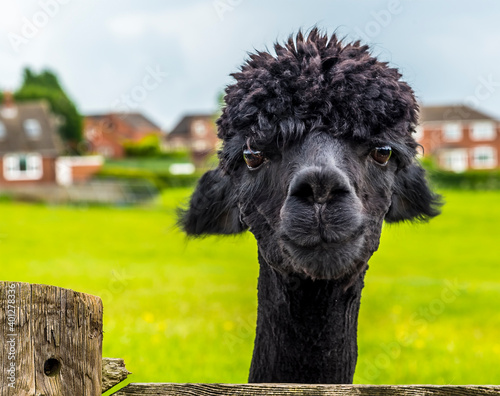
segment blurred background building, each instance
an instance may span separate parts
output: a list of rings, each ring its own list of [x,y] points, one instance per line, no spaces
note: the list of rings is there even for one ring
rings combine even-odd
[[[500,121],[476,109],[464,105],[428,106],[421,106],[420,125],[417,129],[416,139],[423,147],[425,156],[433,158],[440,168],[456,172],[463,172],[470,169],[479,170],[500,168],[498,157],[500,150]]]

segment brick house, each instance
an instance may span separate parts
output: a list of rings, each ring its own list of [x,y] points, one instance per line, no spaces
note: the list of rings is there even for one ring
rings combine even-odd
[[[60,156],[65,149],[57,131],[58,125],[57,118],[52,114],[48,103],[42,100],[29,102],[15,103],[10,93],[5,93],[4,104],[0,106],[0,188],[7,188],[26,185],[49,185],[53,184],[68,185],[86,182],[101,168],[103,162],[101,156],[69,157]]]
[[[185,115],[171,132],[166,136],[166,146],[168,150],[185,150],[190,152],[195,163],[203,162],[204,159],[217,151],[220,141],[217,135],[217,129],[214,120],[214,114],[197,114],[193,115]]]
[[[471,169],[500,169],[499,155],[500,151],[500,121],[479,111],[464,105],[454,106],[421,106],[420,121],[415,138],[423,147],[425,156],[433,156],[441,168],[457,172],[461,172]]]
[[[4,102],[0,107],[0,163],[1,167],[0,180],[0,186],[31,183],[56,183],[56,161],[63,147],[57,131],[57,120],[50,112],[48,103],[41,101],[14,103],[11,94],[6,93]]]
[[[89,151],[95,153],[99,154],[107,158],[121,158],[125,157],[124,142],[138,142],[145,137],[153,135],[161,139],[163,135],[161,128],[141,113],[110,113],[99,115],[89,115],[84,118],[84,136],[87,142]]]

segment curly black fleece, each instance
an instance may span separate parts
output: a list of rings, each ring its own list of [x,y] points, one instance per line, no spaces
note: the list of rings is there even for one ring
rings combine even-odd
[[[273,144],[284,145],[299,142],[305,134],[318,129],[322,129],[338,136],[365,140],[381,133],[395,140],[402,141],[414,150],[416,145],[410,135],[417,123],[418,106],[412,90],[406,82],[402,81],[398,70],[393,68],[371,56],[368,46],[358,43],[344,44],[334,35],[330,37],[321,34],[318,29],[313,29],[306,38],[300,31],[295,38],[291,36],[285,46],[275,44],[276,56],[263,51],[252,54],[239,72],[232,75],[237,81],[226,89],[226,106],[218,122],[220,138],[229,144],[235,136],[248,136],[262,146]],[[233,167],[240,156],[239,142],[235,150],[224,150],[221,156],[222,166],[227,170]]]

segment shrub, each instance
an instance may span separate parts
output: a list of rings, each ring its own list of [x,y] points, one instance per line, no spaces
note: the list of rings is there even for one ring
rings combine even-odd
[[[151,136],[146,136],[137,142],[129,141],[123,143],[124,150],[127,157],[152,157],[160,155],[160,146],[159,137],[155,135],[149,135]]]
[[[437,186],[441,188],[472,190],[495,190],[500,189],[500,170],[475,170],[459,173],[455,173],[451,171],[433,170],[429,172],[431,181]]]
[[[188,151],[186,150],[176,150],[178,151],[163,152],[159,155],[161,158],[172,161],[173,162],[190,162],[190,155]]]
[[[425,158],[420,161],[427,171],[432,184],[439,188],[448,189],[477,190],[496,190],[500,189],[500,169],[492,170],[471,170],[458,173],[441,169],[439,168],[434,160],[430,158]]]
[[[103,169],[98,173],[97,177],[102,178],[108,178],[123,180],[145,180],[151,183],[159,189],[178,187],[190,187],[195,185],[197,181],[201,176],[201,174],[197,172],[189,175],[173,175],[169,172],[165,171],[154,171],[138,169],[132,169],[113,167],[108,167]]]

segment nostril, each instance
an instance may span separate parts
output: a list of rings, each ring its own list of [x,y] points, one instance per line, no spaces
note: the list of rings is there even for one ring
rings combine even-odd
[[[314,202],[314,192],[312,187],[309,183],[305,182],[301,182],[294,185],[293,185],[290,192],[290,196],[292,196],[300,199],[301,200],[309,202]]]
[[[350,194],[350,190],[346,178],[341,172],[336,169],[322,168],[313,167],[300,171],[292,181],[290,186],[289,195],[300,202],[311,204],[319,203],[317,204],[334,203],[344,196]]]

